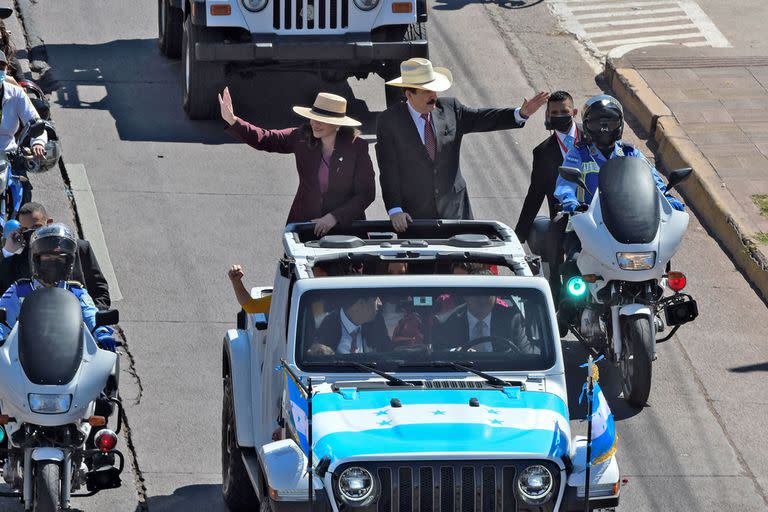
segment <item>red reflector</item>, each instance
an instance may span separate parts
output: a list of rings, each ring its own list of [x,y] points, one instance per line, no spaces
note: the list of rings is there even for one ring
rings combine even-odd
[[[223,15],[227,16],[231,14],[231,6],[228,4],[222,4],[218,5],[210,5],[210,14],[214,16]]]
[[[108,429],[104,429],[99,431],[96,435],[94,439],[94,443],[98,449],[105,453],[110,451],[116,447],[117,441],[117,437],[115,433]]]
[[[392,4],[392,13],[399,13],[403,14],[412,12],[412,2],[396,2]]]
[[[685,288],[687,281],[686,276],[681,272],[673,272],[668,273],[667,279],[667,283],[670,289],[677,292]]]

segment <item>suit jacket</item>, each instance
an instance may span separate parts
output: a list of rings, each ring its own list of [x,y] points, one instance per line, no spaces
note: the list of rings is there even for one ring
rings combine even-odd
[[[380,181],[384,202],[388,211],[399,206],[414,218],[473,219],[465,181],[460,170],[460,151],[462,139],[465,134],[523,127],[515,119],[514,108],[499,108],[477,109],[464,106],[456,98],[438,98],[436,106],[431,115],[437,146],[435,162],[430,159],[406,103],[402,102],[393,105],[380,115],[378,120],[376,152],[380,173]]]
[[[227,132],[256,149],[277,153],[294,154],[299,178],[299,185],[287,219],[287,223],[309,221],[331,212],[340,224],[347,224],[354,220],[365,219],[365,209],[375,200],[375,176],[366,141],[358,137],[349,137],[339,136],[330,162],[328,191],[321,195],[318,174],[322,156],[320,145],[313,148],[308,147],[308,133],[305,126],[280,130],[265,130],[238,119],[236,123],[226,129]]]
[[[555,206],[558,202],[554,195],[555,187],[558,176],[558,167],[562,165],[563,157],[556,134],[554,132],[533,150],[533,162],[531,176],[531,181],[515,230],[517,236],[521,243],[526,241],[535,218],[545,197],[548,204],[550,220],[555,217]],[[577,124],[578,134],[582,133],[582,126]]]
[[[491,321],[490,330],[491,336],[497,336],[509,339],[524,353],[534,353],[525,331],[522,315],[516,305],[506,307],[499,304],[495,304],[491,314]],[[437,350],[448,350],[466,345],[470,340],[469,323],[467,305],[463,304],[455,309],[444,321],[433,328],[433,344]],[[497,344],[493,349],[502,351],[507,349],[502,342]]]
[[[97,308],[101,310],[109,309],[111,302],[108,285],[89,242],[85,240],[77,240],[77,250],[71,279],[82,283],[94,301]],[[0,261],[0,287],[4,292],[17,280],[25,278],[31,278],[31,273],[28,247],[22,253],[5,258]]]
[[[342,336],[342,332],[343,328],[340,315],[340,309],[327,315],[323,320],[317,331],[315,342],[325,345],[336,351]],[[373,321],[363,324],[361,329],[363,338],[366,346],[370,347],[377,351],[381,351],[386,350],[389,345],[390,341],[385,323],[381,313],[376,315]]]

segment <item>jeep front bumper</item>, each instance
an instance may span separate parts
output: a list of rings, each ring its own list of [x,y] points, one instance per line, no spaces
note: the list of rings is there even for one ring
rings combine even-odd
[[[324,37],[319,39],[300,37],[283,37],[244,43],[226,42],[205,43],[197,42],[196,47],[196,56],[199,61],[231,61],[240,62],[263,61],[290,62],[295,61],[360,61],[406,60],[415,57],[428,57],[428,40],[384,42],[376,42],[368,40],[345,37]]]

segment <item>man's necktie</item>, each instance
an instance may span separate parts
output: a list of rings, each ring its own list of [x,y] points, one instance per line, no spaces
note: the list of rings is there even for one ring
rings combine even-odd
[[[569,134],[567,134],[564,138],[564,144],[568,151],[569,151],[573,148],[574,142],[574,137],[573,137]]]
[[[358,353],[359,349],[358,342],[358,336],[360,332],[360,327],[356,327],[350,334],[351,338],[350,353]]]
[[[424,113],[426,114],[421,114],[421,118],[425,120],[424,137],[424,143],[428,154],[430,158],[434,161],[436,157],[436,140],[434,132],[430,122],[430,117],[428,113]]]
[[[484,320],[480,320],[476,322],[472,339],[476,339],[486,337],[486,328],[487,324]]]

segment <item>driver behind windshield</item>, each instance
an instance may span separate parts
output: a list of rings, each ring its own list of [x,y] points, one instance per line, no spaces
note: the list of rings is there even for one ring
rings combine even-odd
[[[390,341],[383,318],[379,311],[382,302],[377,296],[357,293],[348,293],[339,300],[339,309],[328,314],[323,320],[315,335],[315,343],[310,347],[308,352],[313,355],[347,354],[379,352],[389,345]]]
[[[479,352],[503,352],[512,351],[527,354],[537,354],[538,350],[531,345],[525,332],[523,315],[513,302],[506,305],[500,304],[496,295],[464,295],[465,303],[457,307],[440,323],[434,327],[432,339],[434,350],[471,350]],[[471,273],[475,275],[493,275],[489,270],[478,270]]]

